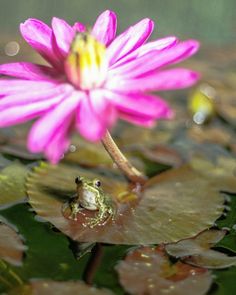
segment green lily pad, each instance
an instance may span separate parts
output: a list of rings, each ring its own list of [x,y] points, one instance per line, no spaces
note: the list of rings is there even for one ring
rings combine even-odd
[[[5,206],[11,205],[15,203],[23,201],[26,197],[25,186],[25,179],[28,172],[28,171],[27,167],[22,165],[19,163],[13,163],[3,169],[2,170],[0,174],[0,207]]]
[[[60,282],[49,280],[35,280],[29,285],[25,285],[13,290],[8,294],[11,295],[15,294],[24,295],[40,295],[44,294],[45,295],[68,295],[75,294],[92,295],[96,294],[99,295],[113,295],[114,293],[109,290],[105,289],[99,289],[85,284],[84,282],[80,281],[76,281]]]
[[[236,160],[235,158],[220,156],[214,162],[206,161],[208,160],[202,158],[194,159],[191,162],[191,166],[197,171],[201,174],[201,176],[206,178],[215,188],[215,190],[224,191],[222,192],[235,193],[236,191]]]
[[[0,258],[6,261],[11,264],[16,265],[21,265],[23,257],[24,252],[27,248],[23,243],[21,236],[11,227],[3,223],[0,223]]]
[[[221,229],[227,229],[228,234],[221,240],[218,242],[216,246],[219,247],[225,248],[231,251],[232,252],[236,253],[236,245],[235,241],[236,237],[236,195],[231,195],[231,198],[228,194],[226,197],[227,203],[227,214],[224,215],[222,219],[217,220],[216,225]]]
[[[190,266],[180,262],[173,264],[171,264],[167,256],[165,256],[162,248],[155,248],[143,247],[138,249],[137,249],[127,255],[124,261],[119,262],[116,268],[119,275],[121,285],[122,285],[129,294],[136,295],[146,294],[153,295],[169,294],[174,295],[188,295],[190,291],[192,295],[201,295],[206,294],[210,287],[212,282],[211,274],[208,270],[201,268]]]
[[[81,137],[75,136],[74,136],[72,140],[72,144],[70,146],[68,151],[65,155],[64,161],[68,162],[72,162],[74,164],[79,164],[86,167],[92,167],[103,166],[112,167],[113,163],[111,159],[107,153],[102,145],[103,144],[96,143],[98,144],[87,142],[81,139]]]
[[[234,132],[233,132],[229,129],[226,128],[219,124],[209,124],[211,125],[203,126],[194,125],[189,129],[187,131],[188,137],[201,144],[208,143],[212,143],[221,145],[224,147],[226,147],[233,143],[235,143],[234,136]]]
[[[226,232],[217,230],[210,230],[199,234],[196,238],[188,239],[179,242],[175,244],[170,244],[165,247],[168,253],[169,254],[176,257],[181,257],[184,262],[197,266],[213,269],[217,269],[226,268],[231,266],[236,265],[236,257],[230,257],[227,255],[218,251],[209,249],[212,247],[223,238]]]
[[[109,174],[108,169],[93,171],[63,164],[52,166],[43,164],[31,173],[27,180],[27,190],[30,203],[39,216],[52,223],[61,231],[76,241],[85,242],[100,242],[116,244],[142,244],[169,243],[193,236],[210,227],[221,214],[224,208],[223,204],[224,199],[219,193],[218,189],[210,183],[209,179],[188,165],[161,174],[149,180],[145,186],[142,193],[138,193],[138,188],[131,189],[127,183],[113,173]],[[79,175],[92,179],[96,178],[100,179],[105,193],[110,196],[116,204],[117,211],[113,220],[111,219],[104,224],[93,228],[86,226],[86,217],[94,216],[95,212],[84,209],[82,214],[78,214],[77,221],[69,219],[63,215],[63,206],[75,192],[74,178]]]
[[[10,127],[6,129],[1,129],[0,132],[0,152],[11,157],[12,158],[17,158],[29,161],[35,160],[42,159],[42,155],[40,154],[34,154],[30,153],[27,149],[26,143],[27,141],[28,131],[32,123],[25,123],[27,124],[18,125]]]

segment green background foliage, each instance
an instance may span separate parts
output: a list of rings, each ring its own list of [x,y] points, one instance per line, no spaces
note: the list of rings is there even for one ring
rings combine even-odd
[[[105,9],[109,9],[113,10],[118,14],[119,20],[119,30],[121,30],[142,18],[147,17],[152,18],[156,23],[156,28],[154,36],[172,35],[176,35],[182,38],[199,38],[202,42],[220,45],[226,43],[235,43],[236,39],[236,17],[235,19],[236,4],[235,0],[209,0],[205,1],[193,0],[128,0],[130,1],[122,0],[98,0],[21,0],[1,0],[0,19],[0,32],[6,34],[16,34],[19,23],[30,17],[37,17],[49,23],[52,16],[56,16],[61,17],[73,22],[78,20],[91,25],[98,14]]]

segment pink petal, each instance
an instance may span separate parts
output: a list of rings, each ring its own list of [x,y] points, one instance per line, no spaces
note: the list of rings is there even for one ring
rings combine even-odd
[[[34,64],[29,62],[16,62],[18,63],[14,63],[4,64],[0,65],[0,74],[4,75],[11,76],[23,79],[32,80],[51,80],[52,78],[57,76],[57,72],[52,68],[47,66],[39,65]]]
[[[115,110],[111,104],[101,96],[102,93],[98,91],[90,92],[90,97],[85,98],[81,102],[80,110],[79,111],[76,124],[79,131],[85,138],[91,141],[98,141],[105,135],[106,129],[112,125],[116,119],[116,114]]]
[[[60,53],[62,57],[64,57],[68,54],[70,47],[72,41],[75,35],[75,30],[65,21],[61,19],[54,17],[52,20],[52,25],[53,33],[55,38],[55,42]]]
[[[47,100],[39,101],[22,106],[23,105],[18,105],[7,108],[0,110],[0,127],[5,127],[25,122],[43,114],[46,111],[52,108],[59,103],[64,97],[64,95],[59,95],[59,96],[51,98]]]
[[[149,128],[154,126],[156,122],[155,121],[155,120],[145,117],[140,116],[136,116],[132,114],[128,114],[121,112],[119,112],[119,117],[124,120],[136,125],[144,126],[145,127],[149,127]]]
[[[140,93],[127,94],[123,93],[119,93],[111,91],[104,91],[104,96],[112,102],[116,107],[120,111],[124,113],[142,117],[145,117],[150,120],[162,118],[171,118],[173,115],[173,113],[166,101],[159,97],[155,96],[148,95]]]
[[[78,107],[80,101],[84,93],[78,91],[74,91],[71,95],[66,97],[65,99],[49,112],[48,112],[40,119],[35,123],[31,129],[28,140],[28,147],[30,151],[35,152],[39,152],[43,151],[60,128],[64,128],[63,125],[67,127],[67,124],[73,120],[75,111]]]
[[[187,69],[177,68],[178,69],[173,69],[160,72],[153,72],[142,77],[134,79],[121,79],[115,78],[108,80],[107,85],[106,83],[106,88],[117,91],[133,93],[140,92],[148,91],[167,90],[179,89],[189,87],[193,85],[199,78],[199,74],[193,71]]]
[[[92,35],[100,42],[107,46],[109,45],[114,38],[116,33],[117,21],[115,13],[111,11],[107,10],[103,12],[97,19],[92,30]]]
[[[11,79],[0,79],[0,95],[3,95],[16,94],[20,92],[26,92],[24,93],[35,91],[39,91],[42,89],[47,89],[54,88],[57,84],[58,86],[58,82],[54,81],[49,82],[47,81],[33,81],[29,80]]]
[[[156,50],[160,51],[163,50],[167,49],[177,44],[178,40],[175,36],[170,36],[165,38],[154,40],[156,41],[149,42],[141,46],[129,54],[124,57],[120,60],[114,64],[113,64],[111,68],[113,68],[117,67],[122,64],[124,64],[129,61],[133,60],[151,51]]]
[[[50,63],[55,66],[58,66],[59,64],[58,58],[55,54],[54,50],[53,49],[52,32],[51,28],[41,21],[36,19],[29,19],[24,22],[24,23],[20,25],[20,30],[23,37],[28,43],[29,45],[37,51]]]
[[[158,39],[154,41],[149,42],[140,47],[137,51],[138,51],[138,56],[141,56],[153,50],[162,50],[167,49],[177,44],[178,40],[175,36],[168,36],[170,37],[161,38],[163,39]]]
[[[188,40],[170,48],[162,51],[158,51],[154,50],[143,55],[133,61],[128,62],[125,64],[120,65],[120,66],[110,70],[109,72],[109,76],[116,75],[131,77],[136,77],[140,76],[164,66],[166,66],[170,64],[177,63],[193,55],[197,51],[199,47],[199,43],[194,40]]]
[[[71,85],[67,84],[63,84],[61,85],[57,85],[52,88],[47,89],[49,88],[44,89],[44,88],[28,91],[23,91],[3,97],[0,101],[0,110],[6,108],[17,106],[21,106],[24,107],[24,105],[31,104],[35,102],[46,100],[56,97],[60,95],[66,95],[72,92],[73,91],[73,87]]]
[[[57,164],[62,158],[65,152],[69,147],[70,143],[70,140],[68,136],[69,132],[69,125],[68,128],[59,128],[55,134],[45,148],[45,150],[44,152],[46,156],[52,164]]]
[[[133,26],[129,28],[115,39],[110,45],[107,49],[107,53],[110,64],[111,65],[118,61],[118,60],[122,58],[129,53],[142,45],[148,38],[152,32],[154,27],[154,24],[152,20],[148,19],[144,19],[139,22]]]
[[[85,32],[86,30],[86,26],[83,24],[79,22],[76,22],[73,26],[74,31],[77,32]]]

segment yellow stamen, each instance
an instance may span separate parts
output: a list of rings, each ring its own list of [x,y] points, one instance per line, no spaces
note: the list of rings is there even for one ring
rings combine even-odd
[[[106,49],[104,45],[99,42],[92,36],[88,34],[77,34],[72,42],[70,51],[65,62],[65,70],[69,80],[77,87],[81,89],[86,90],[99,87],[104,81],[106,76],[107,70],[107,63],[105,55]]]

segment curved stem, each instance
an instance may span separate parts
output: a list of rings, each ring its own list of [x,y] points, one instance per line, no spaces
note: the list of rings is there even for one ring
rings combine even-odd
[[[146,180],[146,176],[144,175],[134,167],[132,165],[123,154],[113,140],[109,132],[107,130],[106,133],[102,140],[102,143],[106,150],[108,152],[112,159],[127,178],[130,182],[144,184]]]
[[[101,244],[99,243],[97,243],[92,251],[92,254],[87,266],[85,270],[84,277],[85,282],[89,285],[92,285],[96,273],[101,263],[103,255],[103,248]]]

